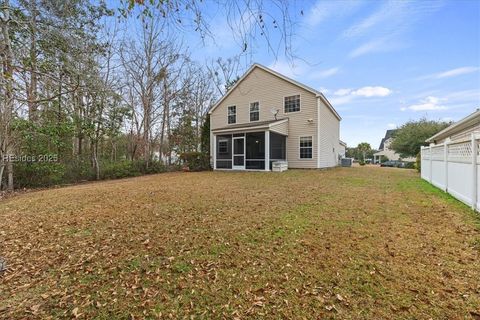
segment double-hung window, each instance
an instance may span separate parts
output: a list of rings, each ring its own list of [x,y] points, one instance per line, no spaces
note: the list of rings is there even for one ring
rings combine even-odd
[[[312,159],[313,155],[313,145],[312,136],[308,136],[306,137],[300,137],[300,142],[299,149],[300,159]]]
[[[236,106],[228,106],[228,124],[232,124],[236,123]]]
[[[300,110],[300,95],[292,95],[294,96],[290,96],[284,97],[284,112],[286,113],[295,112],[299,112]]]
[[[250,121],[258,121],[259,119],[259,102],[252,102],[254,103],[250,103]]]

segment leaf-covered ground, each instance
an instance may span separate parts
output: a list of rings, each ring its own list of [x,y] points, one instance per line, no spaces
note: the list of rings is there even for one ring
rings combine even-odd
[[[0,277],[0,319],[39,318],[127,319],[131,318],[218,319],[478,319],[480,315],[480,219],[465,206],[422,181],[414,171],[388,168],[358,167],[323,171],[291,170],[281,174],[252,172],[246,173],[226,172],[172,173],[115,181],[101,182],[24,194],[0,201],[0,255],[6,259],[8,269]]]

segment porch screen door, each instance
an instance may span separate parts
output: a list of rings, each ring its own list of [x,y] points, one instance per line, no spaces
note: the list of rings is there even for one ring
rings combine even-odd
[[[245,138],[243,137],[234,137],[233,140],[233,169],[240,170],[241,170],[245,169]]]

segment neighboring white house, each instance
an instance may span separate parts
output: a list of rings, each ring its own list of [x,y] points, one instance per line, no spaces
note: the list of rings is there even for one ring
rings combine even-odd
[[[339,154],[340,158],[345,158],[346,154],[346,152],[347,144],[344,142],[340,140],[339,143]]]
[[[397,129],[389,129],[391,130],[387,130],[385,136],[381,141],[378,152],[374,153],[374,163],[378,163],[382,160],[382,156],[387,158],[389,160],[401,160],[399,159],[406,161],[415,161],[416,159],[412,157],[405,158],[401,158],[399,154],[397,153],[392,149],[390,147],[393,140],[393,136]]]
[[[254,64],[218,102],[210,109],[211,145],[211,155],[214,169],[257,170],[271,170],[272,161],[287,161],[290,168],[324,168],[338,165],[340,150],[339,134],[341,117],[322,93],[259,64]]]
[[[455,123],[426,140],[431,146],[421,148],[421,177],[441,189],[451,194],[458,199],[470,205],[473,209],[480,210],[480,190],[479,186],[480,178],[479,162],[480,126],[480,111],[478,110],[465,118]]]

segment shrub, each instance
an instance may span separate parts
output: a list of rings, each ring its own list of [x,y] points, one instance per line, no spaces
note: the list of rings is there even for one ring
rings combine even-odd
[[[63,181],[66,170],[65,165],[60,163],[42,162],[19,162],[14,164],[14,180],[15,188],[38,187],[50,186],[63,183]]]
[[[414,169],[416,165],[415,162],[405,162],[405,164],[404,168],[410,169]]]
[[[187,152],[180,155],[180,159],[184,165],[185,164],[188,167],[190,171],[198,171],[209,170],[210,168],[210,159],[209,155],[204,153],[198,152]]]
[[[54,185],[68,184],[86,181],[96,180],[96,173],[89,159],[71,159],[64,163],[53,162],[19,162],[14,164],[14,188],[31,188],[46,187]],[[139,176],[145,174],[151,174],[179,170],[178,166],[174,166],[166,167],[161,161],[151,161],[148,166],[144,160],[124,160],[119,162],[103,161],[100,162],[100,179],[114,179]],[[198,170],[198,162],[193,162],[192,170]]]
[[[128,160],[126,160],[119,162],[105,162],[100,165],[100,179],[113,179],[138,176],[145,174],[152,174],[166,172],[167,168],[162,162],[158,161],[151,161],[148,166],[144,160],[136,160],[132,161]]]
[[[365,161],[362,160],[359,162],[360,166],[364,166],[365,165]]]
[[[62,183],[73,183],[83,181],[87,181],[96,179],[95,171],[90,162],[90,161],[83,159],[73,159],[65,164],[65,171]]]
[[[151,174],[162,173],[167,171],[167,167],[160,161],[153,161],[149,163],[148,169],[145,165],[145,169],[143,172],[146,174]]]
[[[418,169],[416,170],[420,172],[421,170],[421,153],[418,153],[416,157],[416,159],[415,168]]]
[[[142,174],[141,165],[140,163],[132,161],[122,161],[118,162],[109,162],[103,163],[100,167],[100,179],[115,179],[129,177],[138,176]]]

